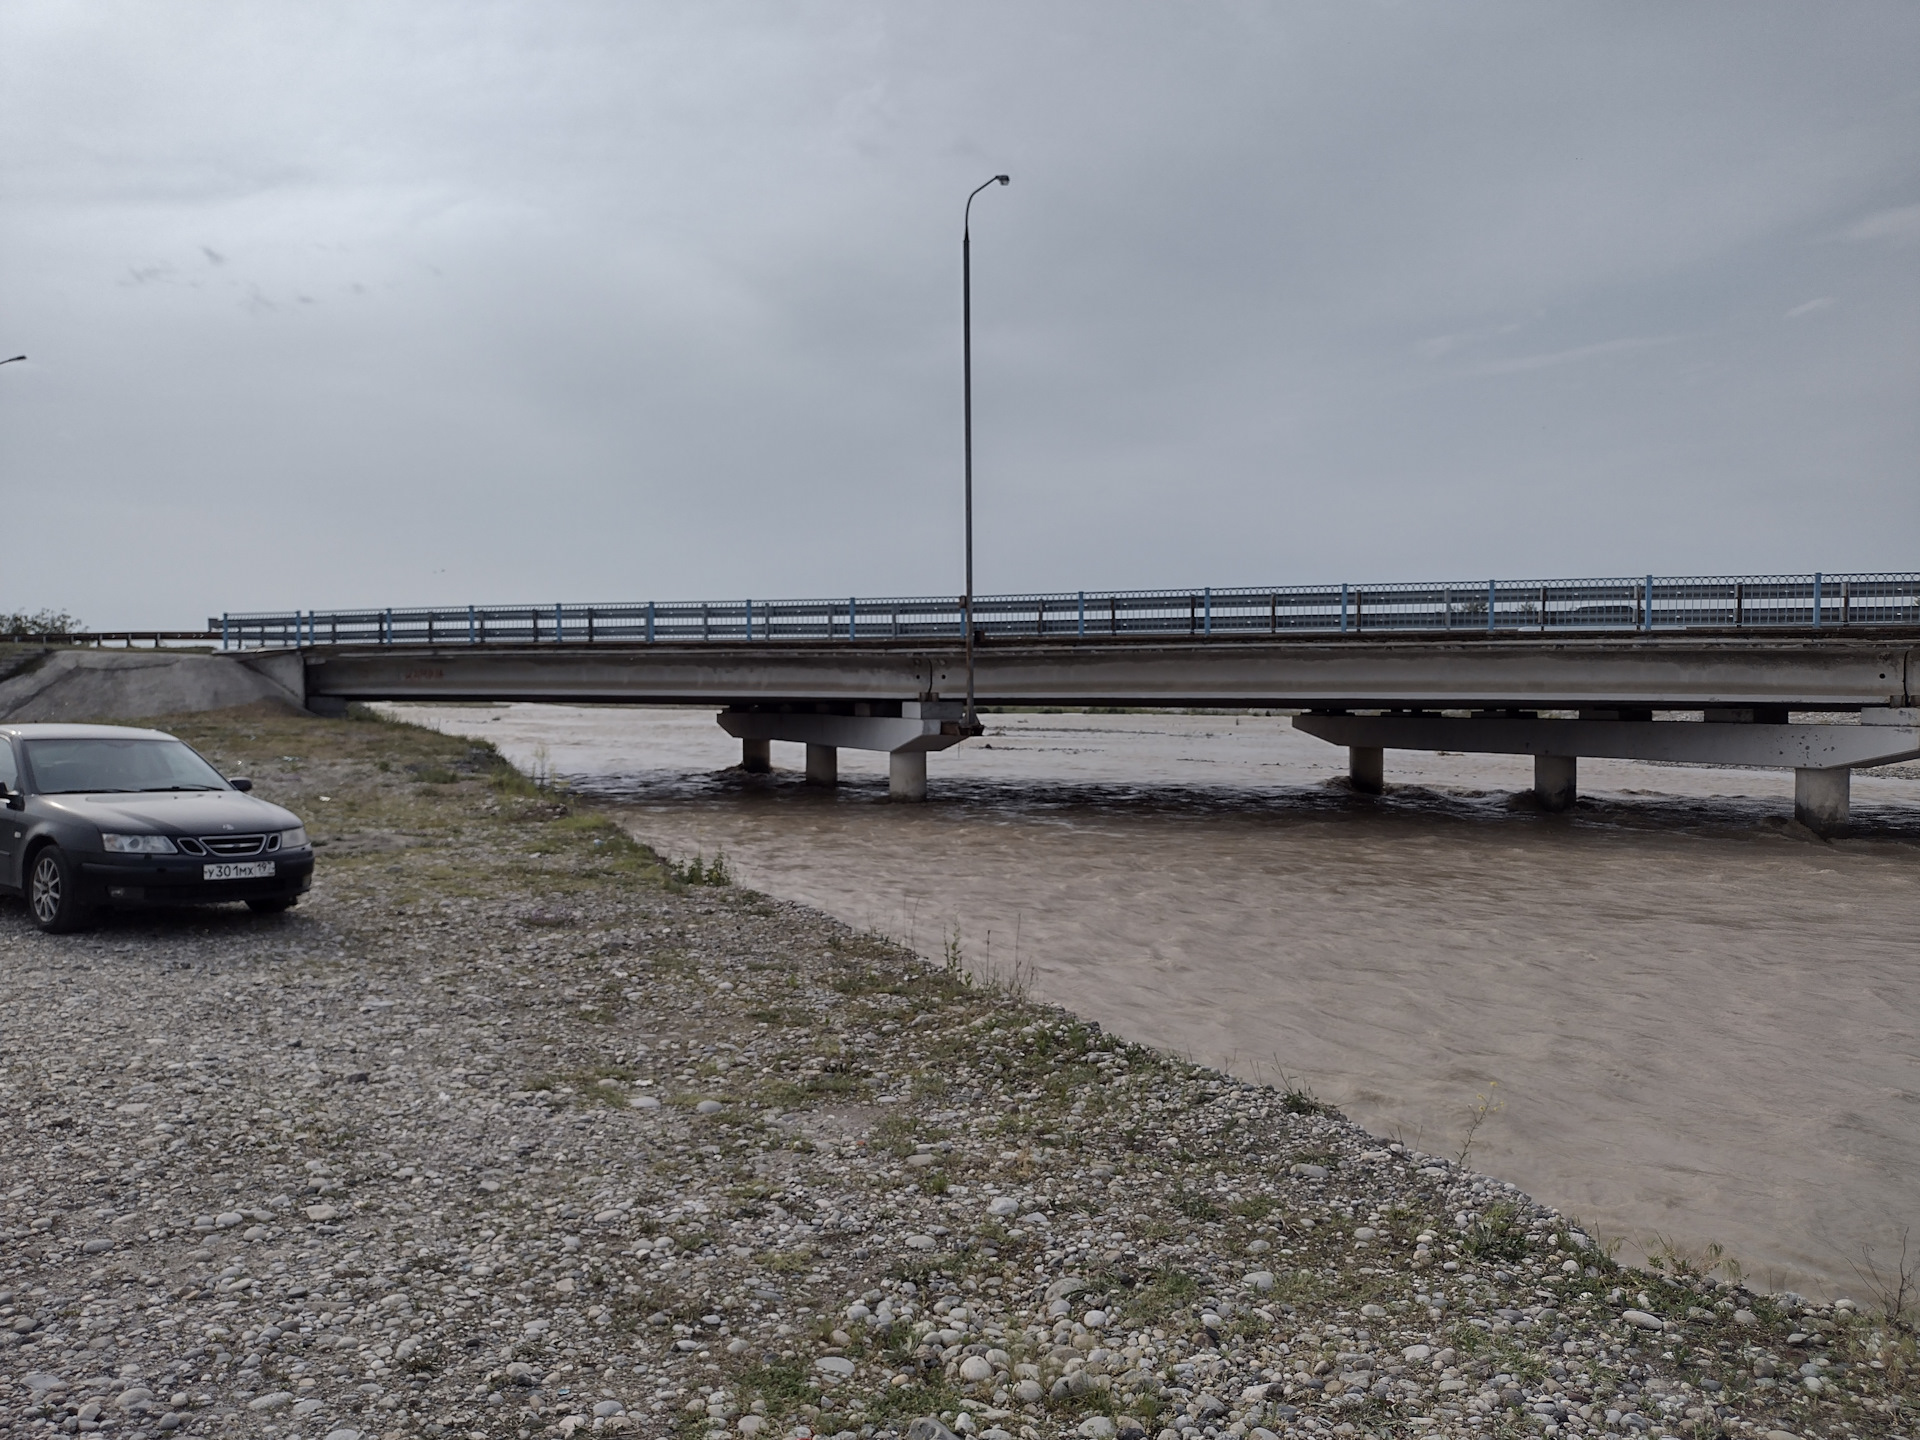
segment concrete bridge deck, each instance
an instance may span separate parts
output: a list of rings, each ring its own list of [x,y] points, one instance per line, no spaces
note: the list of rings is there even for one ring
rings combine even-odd
[[[1546,637],[1508,634],[1437,636],[1323,634],[1289,638],[1018,638],[983,641],[976,652],[977,701],[989,705],[1255,706],[1280,708],[1565,709],[1617,706],[1671,710],[1750,705],[1833,712],[1913,704],[1920,689],[1920,627],[1903,632],[1769,634],[1633,633]],[[441,645],[315,645],[280,652],[300,655],[309,694],[340,699],[499,700],[750,705],[962,700],[967,680],[960,644],[844,639],[832,641]]]

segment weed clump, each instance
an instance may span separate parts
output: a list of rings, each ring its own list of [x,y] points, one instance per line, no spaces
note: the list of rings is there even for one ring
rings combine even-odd
[[[1177,1189],[1170,1201],[1177,1212],[1188,1219],[1200,1223],[1207,1223],[1219,1220],[1222,1214],[1219,1206],[1207,1195]]]
[[[712,861],[706,861],[702,853],[697,852],[691,860],[679,863],[669,861],[667,866],[670,878],[681,885],[693,886],[725,887],[733,884],[733,876],[723,851],[717,851]]]
[[[1463,1247],[1469,1255],[1479,1259],[1512,1263],[1524,1259],[1527,1247],[1527,1232],[1525,1222],[1518,1208],[1510,1202],[1497,1202],[1486,1210],[1467,1232]]]
[[[1289,1113],[1299,1115],[1323,1115],[1331,1113],[1331,1108],[1308,1091],[1294,1084],[1285,1090],[1281,1097],[1282,1108]]]

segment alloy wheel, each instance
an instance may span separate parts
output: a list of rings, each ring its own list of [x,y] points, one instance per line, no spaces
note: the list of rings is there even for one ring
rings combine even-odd
[[[43,925],[51,923],[59,913],[63,897],[63,879],[59,866],[51,855],[42,855],[35,865],[31,890],[31,904],[36,920]]]

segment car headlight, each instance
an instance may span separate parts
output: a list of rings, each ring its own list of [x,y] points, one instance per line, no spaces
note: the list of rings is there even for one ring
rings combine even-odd
[[[280,846],[281,850],[304,848],[308,846],[309,842],[307,834],[303,826],[298,826],[280,833]]]
[[[168,836],[156,834],[125,834],[103,833],[102,839],[106,851],[116,853],[147,854],[169,854],[177,852],[177,847]]]

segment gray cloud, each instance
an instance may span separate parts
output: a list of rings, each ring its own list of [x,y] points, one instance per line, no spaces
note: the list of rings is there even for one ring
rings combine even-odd
[[[1920,239],[1920,204],[1895,207],[1869,216],[1849,228],[1847,234],[1849,238],[1857,240],[1884,240],[1899,243],[1909,243]]]
[[[1487,362],[1473,368],[1472,373],[1485,376],[1511,375],[1541,370],[1603,357],[1624,355],[1654,347],[1672,344],[1681,337],[1671,336],[1625,337],[1539,354],[1527,355]]]
[[[16,0],[0,17],[0,344],[34,358],[0,372],[0,458],[14,519],[0,608],[60,604],[102,624],[186,624],[223,607],[956,590],[959,584],[958,208],[967,190],[1000,169],[1015,180],[975,204],[980,576],[986,589],[1914,564],[1920,299],[1910,241],[1920,233],[1920,13],[1907,6],[1608,7],[1319,5],[422,4],[247,8]]]

